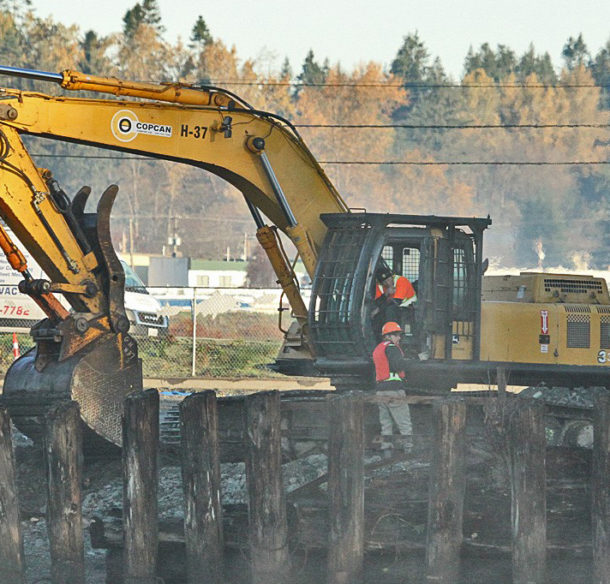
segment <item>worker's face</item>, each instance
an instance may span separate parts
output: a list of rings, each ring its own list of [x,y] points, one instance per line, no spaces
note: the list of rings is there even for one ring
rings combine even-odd
[[[399,333],[393,333],[389,335],[388,336],[392,343],[397,344],[399,344],[401,338],[401,334]]]
[[[394,294],[396,290],[395,288],[394,281],[393,277],[389,277],[384,280],[383,279],[382,285],[384,292],[387,296],[390,296]]]

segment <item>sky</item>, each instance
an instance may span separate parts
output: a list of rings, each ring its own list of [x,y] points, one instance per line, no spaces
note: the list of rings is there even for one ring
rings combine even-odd
[[[284,58],[288,57],[294,73],[298,73],[310,48],[320,63],[327,57],[332,65],[339,61],[345,71],[372,60],[389,68],[406,34],[417,32],[433,57],[439,56],[446,71],[456,79],[461,76],[464,58],[471,45],[475,50],[486,41],[494,48],[499,44],[506,45],[520,55],[533,43],[537,53],[549,52],[555,66],[562,65],[561,51],[568,38],[582,33],[590,52],[594,55],[610,40],[610,0],[309,0],[305,1],[273,0],[231,0],[227,2],[198,0],[157,0],[167,41],[175,42],[179,35],[186,43],[198,15],[202,15],[213,37],[222,40],[228,47],[235,46],[240,59],[256,58],[279,69]],[[91,29],[103,35],[121,30],[124,13],[136,4],[136,0],[32,0],[31,6],[39,17],[51,16],[65,25],[76,24],[84,31]]]

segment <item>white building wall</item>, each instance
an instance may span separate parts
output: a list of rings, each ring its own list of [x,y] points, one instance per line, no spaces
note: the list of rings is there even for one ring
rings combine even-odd
[[[189,270],[188,279],[189,286],[194,287],[229,288],[239,288],[245,286],[246,278],[246,272],[242,270]]]

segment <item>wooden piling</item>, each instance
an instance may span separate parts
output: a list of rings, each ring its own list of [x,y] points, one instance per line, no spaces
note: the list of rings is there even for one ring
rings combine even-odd
[[[498,398],[504,401],[506,398],[507,378],[506,369],[501,366],[497,368],[497,382]]]
[[[46,417],[45,448],[45,461],[47,473],[48,500],[47,523],[50,547],[52,581],[56,584],[81,584],[85,583],[84,562],[84,539],[82,523],[82,434],[79,405],[75,402],[63,402],[50,409]]]
[[[594,438],[591,492],[592,490],[593,576],[592,580],[593,584],[608,584],[610,580],[610,428],[610,398],[607,394],[596,398],[594,417]]]
[[[159,396],[156,390],[152,389],[142,392],[138,392],[128,395],[124,402],[122,459],[123,463],[123,513],[124,535],[124,584],[156,584],[156,562],[158,547],[158,504],[157,500],[158,482],[159,416]]]
[[[9,416],[5,408],[0,408],[0,542],[0,582],[9,582],[17,584],[21,584],[25,582],[23,561],[24,557],[23,539],[21,530],[18,497],[16,486],[16,477]]]
[[[290,563],[285,495],[283,486],[281,464],[281,436],[280,395],[278,391],[267,391],[246,396],[245,403],[246,476],[249,500],[249,539],[250,543],[252,580],[253,584],[284,584],[289,581]]]
[[[221,584],[224,580],[224,570],[221,491],[220,487],[221,481],[218,436],[217,396],[214,391],[205,391],[188,396],[180,405],[182,475],[185,498],[185,519],[184,523],[187,575],[188,584],[201,583],[205,574],[205,582],[209,584]]]
[[[465,443],[466,407],[463,400],[447,400],[433,405],[433,418],[435,426],[433,436],[429,488],[428,523],[426,550],[426,581],[442,584],[452,584],[458,581],[460,564],[460,553],[462,541],[463,508],[465,488]]]
[[[329,412],[328,483],[329,511],[330,526],[328,560],[328,584],[357,584],[362,582],[364,547],[364,449],[363,397],[361,392],[347,392],[328,397]]]
[[[512,531],[512,563],[514,584],[541,584],[545,583],[546,557],[546,481],[545,462],[546,442],[544,418],[544,404],[532,399],[520,399],[517,407],[514,411],[509,422],[510,456],[510,470],[512,501],[511,509]]]

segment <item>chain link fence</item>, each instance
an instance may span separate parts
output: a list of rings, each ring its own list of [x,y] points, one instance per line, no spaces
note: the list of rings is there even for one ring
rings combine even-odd
[[[196,288],[147,288],[149,294],[159,302],[158,315],[166,317],[167,326],[148,326],[139,324],[131,329],[137,340],[145,378],[168,377],[267,377],[276,375],[266,366],[274,361],[282,344],[283,336],[278,327],[278,309],[281,291],[273,289]],[[15,332],[19,351],[22,355],[34,345],[28,331],[32,322],[16,318],[8,322],[4,321],[0,330],[0,375],[4,375],[14,359],[13,334]],[[282,327],[288,328],[290,319],[286,310]],[[138,322],[151,322],[139,317]]]

